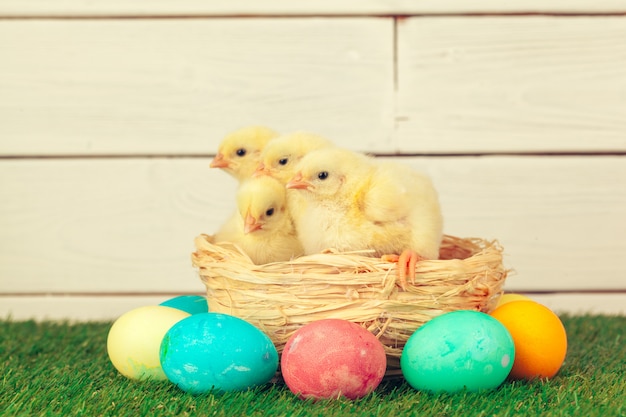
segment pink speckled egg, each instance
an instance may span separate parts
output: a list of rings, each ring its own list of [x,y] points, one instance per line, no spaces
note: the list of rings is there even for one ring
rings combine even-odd
[[[386,355],[382,343],[371,333],[359,325],[345,320],[333,319],[326,319],[313,322],[301,328],[292,335],[285,346],[281,359],[281,371],[286,384],[293,393],[303,398],[326,399],[343,396],[350,399],[360,398],[370,393],[378,387],[386,371]]]

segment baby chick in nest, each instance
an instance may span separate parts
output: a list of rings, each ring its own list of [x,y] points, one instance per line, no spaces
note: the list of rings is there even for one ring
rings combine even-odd
[[[268,175],[273,177],[285,184],[291,178],[295,172],[295,165],[308,153],[317,149],[334,146],[330,141],[318,135],[307,132],[297,132],[286,134],[274,139],[266,145],[261,154],[260,161],[254,174],[255,176]]]
[[[328,139],[312,133],[306,132],[295,132],[289,134],[283,135],[270,141],[261,154],[260,162],[253,176],[269,175],[284,184],[295,174],[295,168],[297,164],[305,155],[314,150],[334,146]],[[302,194],[288,189],[287,196],[288,204],[295,224],[301,221],[301,215],[304,211],[306,202]]]
[[[237,211],[222,227],[213,237],[216,242],[225,241],[237,244],[250,258],[254,264],[264,264],[272,262],[286,261],[303,254],[302,246],[297,238],[287,205],[285,185],[270,177],[265,176],[244,181],[239,187],[237,193]]]
[[[214,159],[210,162],[210,167],[222,169],[238,180],[240,182],[250,178],[258,165],[261,152],[269,141],[274,138],[280,135],[270,128],[262,126],[250,126],[232,132],[223,139],[218,148],[218,152]]]
[[[326,148],[313,151],[302,158],[298,165],[296,174],[286,185],[287,189],[300,191],[306,202],[296,224],[296,231],[306,254],[316,253],[328,248],[344,251],[368,249],[374,251],[374,256],[381,256],[386,260],[397,262],[398,278],[402,288],[406,288],[407,275],[414,282],[416,262],[423,259],[437,259],[442,236],[443,221],[437,194],[429,178],[401,164],[389,162],[381,162],[365,155],[337,148]]]

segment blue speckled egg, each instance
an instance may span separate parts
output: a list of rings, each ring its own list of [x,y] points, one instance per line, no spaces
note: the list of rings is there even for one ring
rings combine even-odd
[[[455,392],[465,389],[472,392],[496,388],[506,379],[512,367],[514,359],[514,345],[512,337],[506,328],[494,318],[484,313],[462,310],[443,314],[429,321],[418,329],[408,340],[401,355],[401,367],[403,374],[410,385],[416,389],[434,392]]]
[[[201,394],[212,390],[223,391],[240,391],[266,383],[275,375],[278,367],[278,352],[269,337],[251,324],[233,316],[215,313],[200,313],[191,316],[174,325],[165,335],[161,344],[160,357],[163,370],[168,379],[183,390],[195,394]]]
[[[172,298],[160,303],[161,306],[165,306],[178,309],[186,312],[190,314],[207,313],[208,311],[208,305],[206,297],[198,295],[183,295]]]

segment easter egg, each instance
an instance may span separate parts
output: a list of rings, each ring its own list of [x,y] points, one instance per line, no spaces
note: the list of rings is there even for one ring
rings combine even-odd
[[[167,380],[160,364],[160,345],[165,334],[174,324],[189,316],[189,313],[173,308],[162,306],[146,306],[131,310],[119,317],[113,324],[109,331],[107,339],[107,352],[111,362],[120,373],[129,378],[141,380],[145,379],[160,380]]]
[[[281,371],[286,384],[293,393],[303,398],[326,399],[342,396],[352,399],[360,398],[375,390],[380,383],[386,371],[386,355],[383,345],[374,335],[361,326],[345,320],[333,319],[326,319],[310,323],[300,328],[287,341],[281,357]]]
[[[496,304],[496,308],[502,305],[512,301],[521,301],[519,300],[531,301],[529,298],[523,295],[514,293],[504,293],[500,298],[497,305]]]
[[[490,314],[508,329],[514,340],[516,352],[515,360],[510,374],[510,378],[517,379],[550,378],[557,374],[565,359],[567,350],[567,337],[565,329],[559,317],[548,308],[533,301],[512,301],[497,308]]]
[[[160,305],[179,309],[188,313],[191,314],[205,313],[208,312],[208,305],[206,297],[197,295],[183,295],[172,298],[160,303]]]
[[[194,394],[202,394],[214,389],[218,391],[239,391],[263,384],[275,376],[278,366],[278,354],[274,345],[268,336],[248,322],[230,315],[214,313],[201,313],[192,315],[173,326],[166,334],[161,345],[160,355],[162,367],[168,379],[184,391]]]
[[[401,370],[409,384],[416,389],[437,393],[442,392],[452,393],[466,389],[472,392],[496,388],[505,380],[512,366],[515,353],[513,340],[505,327],[487,314],[475,311],[463,310],[443,314],[430,320],[415,331],[406,343],[401,356]]]

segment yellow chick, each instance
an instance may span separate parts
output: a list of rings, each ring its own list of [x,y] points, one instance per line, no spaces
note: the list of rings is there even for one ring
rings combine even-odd
[[[219,145],[217,154],[210,164],[210,168],[218,168],[222,169],[234,177],[240,182],[251,177],[259,162],[260,155],[266,144],[272,139],[280,135],[270,128],[262,126],[250,126],[232,132],[225,137]]]
[[[438,259],[442,234],[443,221],[437,194],[429,178],[403,165],[390,162],[381,162],[361,154],[337,148],[329,148],[311,152],[299,162],[295,176],[286,184],[287,189],[300,190],[307,203],[295,224],[297,232],[306,254],[316,253],[328,248],[344,251],[368,249],[375,251],[374,255],[398,264],[398,278],[401,286],[405,289],[407,274],[414,282],[416,262],[422,259]]]
[[[286,261],[303,254],[303,249],[296,235],[294,226],[289,215],[286,198],[286,190],[283,184],[268,176],[245,180],[239,187],[237,194],[237,211],[222,227],[215,235],[215,241],[226,241],[237,244],[251,259],[256,264],[263,264],[280,261]]]
[[[285,184],[294,174],[296,165],[304,155],[316,149],[333,146],[329,140],[315,134],[307,132],[293,132],[295,133],[285,134],[270,141],[261,152],[260,161],[254,174],[255,176],[266,175],[270,175]]]
[[[256,176],[269,175],[284,184],[295,174],[295,166],[305,155],[314,150],[333,146],[332,142],[318,135],[311,133],[301,131],[283,135],[270,141],[261,153],[260,163],[253,175]],[[295,192],[288,190],[287,195],[288,203],[292,218],[296,223],[300,221],[301,212],[303,213],[306,202],[301,193]]]

